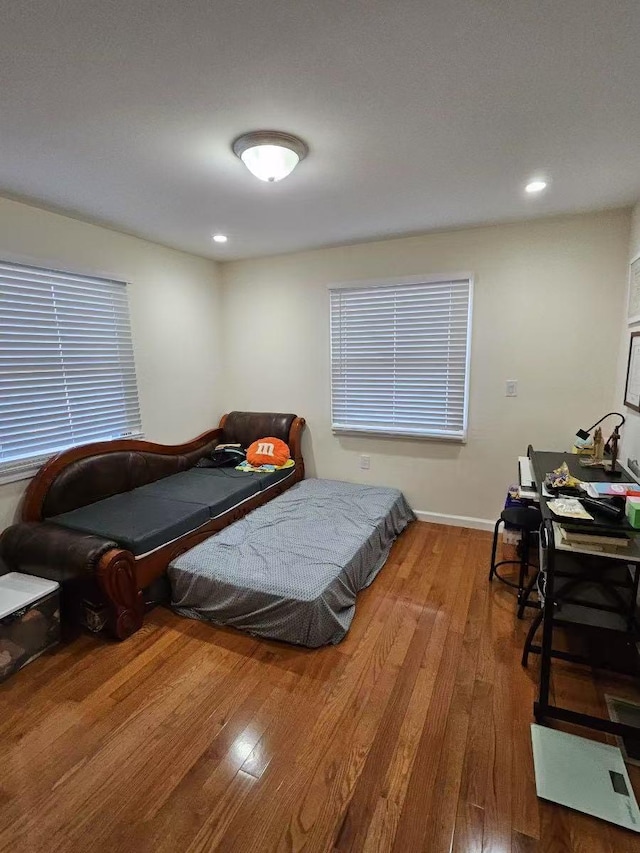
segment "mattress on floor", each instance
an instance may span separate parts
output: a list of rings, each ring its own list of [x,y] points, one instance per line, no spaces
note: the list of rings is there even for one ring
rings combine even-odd
[[[415,516],[400,491],[393,489],[309,478],[171,562],[168,572],[172,591],[172,606],[182,615],[231,626],[262,636],[312,647],[338,642],[345,636],[353,619],[357,593],[371,583],[386,561],[393,541]]]

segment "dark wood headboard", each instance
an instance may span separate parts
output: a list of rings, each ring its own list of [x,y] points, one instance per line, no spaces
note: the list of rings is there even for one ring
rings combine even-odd
[[[92,443],[69,449],[54,456],[43,465],[28,486],[23,502],[21,514],[22,521],[39,521],[135,488],[192,467],[221,441],[251,441],[270,435],[280,437],[279,432],[286,428],[291,455],[299,469],[301,479],[304,475],[304,465],[301,448],[301,437],[305,422],[303,418],[277,413],[232,412],[223,416],[217,428],[205,432],[186,443],[174,445],[159,444],[143,440],[125,439]]]

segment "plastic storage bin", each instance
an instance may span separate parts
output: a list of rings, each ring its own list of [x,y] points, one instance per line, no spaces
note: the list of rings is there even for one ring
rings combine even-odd
[[[14,572],[0,576],[0,681],[5,679],[60,641],[60,592],[58,583],[37,577]]]

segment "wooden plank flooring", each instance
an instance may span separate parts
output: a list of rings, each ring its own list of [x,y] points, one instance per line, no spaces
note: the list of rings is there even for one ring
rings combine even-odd
[[[299,649],[177,617],[161,607],[150,614],[144,629],[124,644],[106,643],[88,635],[43,657],[0,687],[0,852],[102,851],[263,853],[375,851],[453,853],[554,853],[558,851],[640,851],[640,841],[633,834],[536,799],[529,733],[538,662],[534,657],[529,672],[519,666],[528,620],[516,621],[513,593],[498,583],[487,584],[490,538],[487,533],[415,522],[398,541],[383,572],[360,597],[351,632],[339,646],[313,650]],[[563,701],[604,714],[603,692],[640,698],[635,685],[622,678],[612,680],[569,665],[554,666],[553,690]],[[634,767],[631,778],[640,797],[640,775]]]

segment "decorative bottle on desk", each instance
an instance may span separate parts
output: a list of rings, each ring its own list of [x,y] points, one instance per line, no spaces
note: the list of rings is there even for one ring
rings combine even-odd
[[[604,442],[601,429],[599,426],[596,430],[594,437],[593,450],[593,457],[594,461],[598,462],[602,462],[604,455]]]

